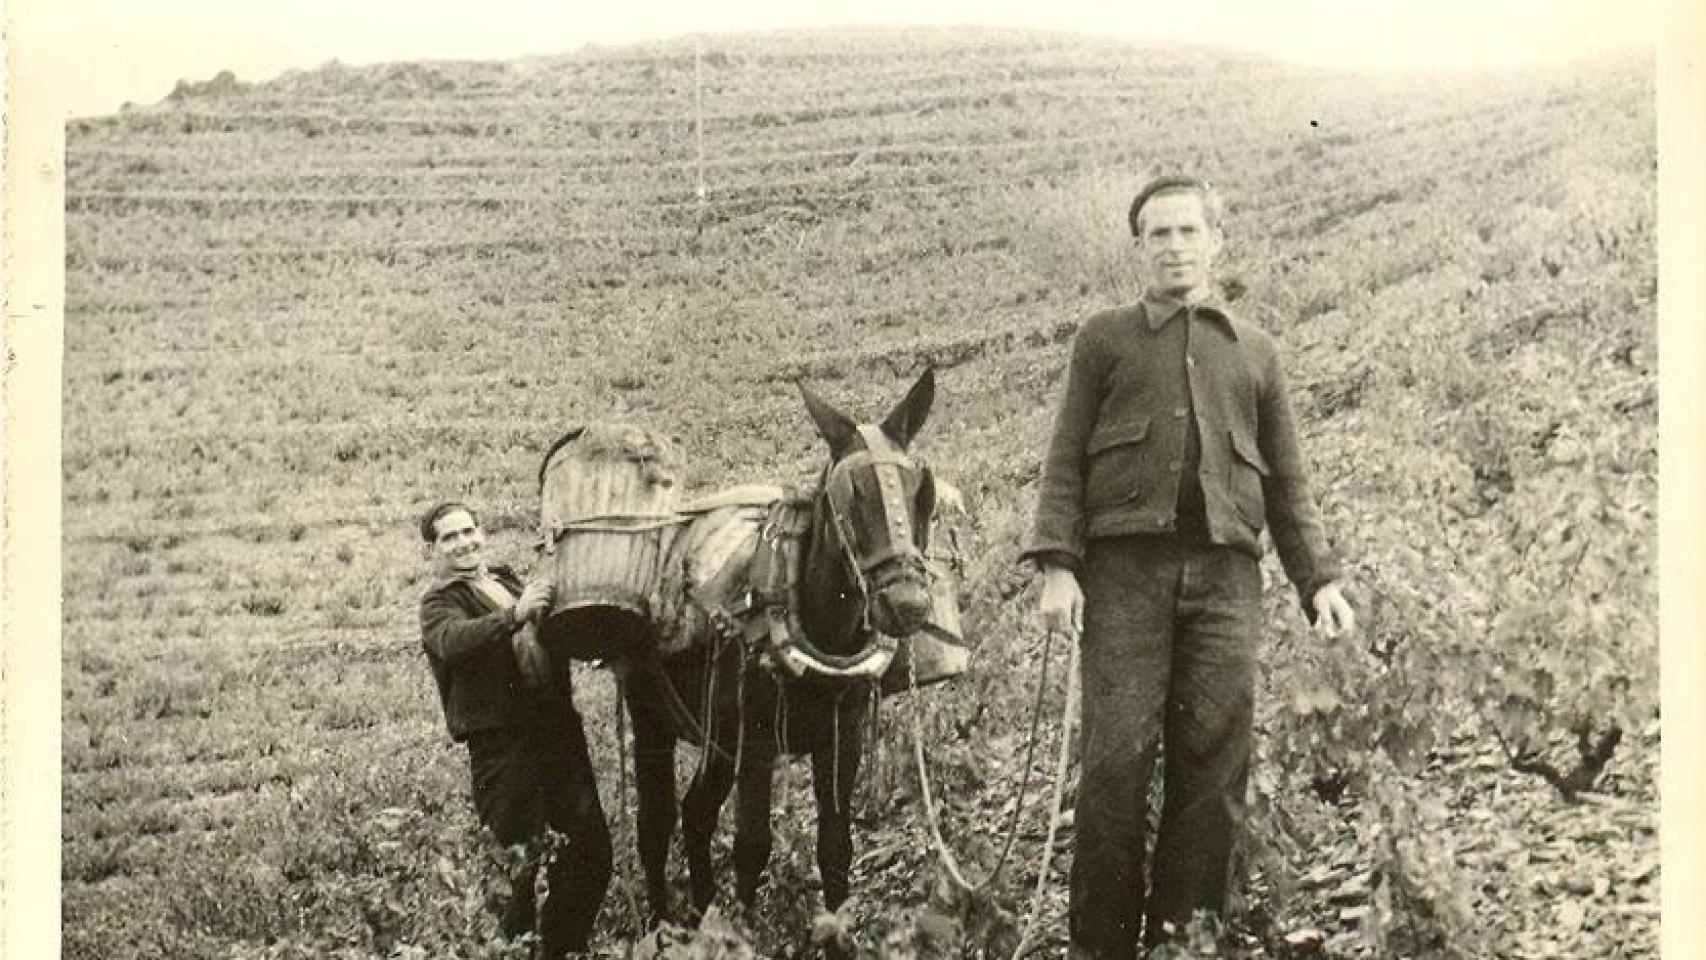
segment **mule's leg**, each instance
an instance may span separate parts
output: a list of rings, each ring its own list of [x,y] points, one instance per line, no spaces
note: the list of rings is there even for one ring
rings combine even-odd
[[[654,690],[644,680],[630,683],[627,688],[627,703],[633,726],[634,761],[638,809],[636,820],[636,847],[644,876],[653,925],[672,919],[667,872],[669,851],[678,816],[674,764],[676,740],[668,716],[661,707]]]
[[[834,912],[848,899],[850,869],[852,860],[851,805],[859,772],[866,715],[863,697],[848,695],[833,706],[838,715],[835,734],[828,742],[814,745],[811,753],[814,794],[818,810],[817,857],[826,908]]]
[[[770,820],[773,780],[777,752],[773,743],[762,733],[756,736],[750,726],[738,773],[737,822],[734,849],[738,900],[749,909],[753,909],[771,852],[773,839]]]
[[[695,920],[701,917],[714,899],[716,883],[711,855],[711,842],[721,810],[736,777],[732,757],[724,754],[728,747],[709,735],[702,754],[703,763],[691,783],[686,794],[682,812],[683,839],[688,865],[693,915]]]

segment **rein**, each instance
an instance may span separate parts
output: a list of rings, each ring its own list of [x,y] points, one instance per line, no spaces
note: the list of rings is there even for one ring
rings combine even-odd
[[[1020,789],[1007,830],[1007,840],[995,865],[983,881],[974,886],[968,879],[942,834],[939,817],[933,800],[924,754],[924,738],[921,703],[915,698],[911,717],[915,764],[930,838],[948,875],[962,891],[975,897],[986,894],[996,886],[1013,850],[1019,818],[1029,786],[1031,761],[1040,733],[1042,704],[1047,692],[1048,667],[1055,630],[1045,635],[1042,665],[1027,743]],[[1069,644],[1068,685],[1060,726],[1061,730],[1052,795],[1050,819],[1040,858],[1036,883],[1027,911],[1026,922],[1011,960],[1020,960],[1026,953],[1039,911],[1043,892],[1052,870],[1053,851],[1063,811],[1063,796],[1071,744],[1071,728],[1075,718],[1078,694],[1077,680],[1078,644]]]

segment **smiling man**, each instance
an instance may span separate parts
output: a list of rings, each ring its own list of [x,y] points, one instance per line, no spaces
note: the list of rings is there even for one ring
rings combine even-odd
[[[1265,527],[1318,632],[1335,638],[1355,628],[1312,495],[1275,345],[1267,334],[1235,317],[1212,291],[1212,268],[1223,243],[1220,199],[1206,181],[1169,176],[1147,183],[1129,207],[1128,220],[1146,287],[1140,303],[1090,316],[1077,334],[1044,467],[1033,535],[1025,553],[1043,572],[1039,613],[1047,628],[1080,636],[1084,744],[1070,910],[1072,960],[1128,960],[1139,943],[1156,944],[1200,910],[1223,911],[1229,888],[1233,839],[1243,816],[1251,750],[1255,666],[1261,622],[1260,535]],[[1144,871],[1148,788],[1158,749],[1165,745],[1164,801],[1151,872]]]
[[[441,580],[421,598],[422,643],[437,686],[450,736],[467,746],[476,812],[500,844],[524,848],[502,919],[504,934],[515,938],[538,928],[541,957],[551,960],[585,949],[611,875],[611,842],[597,790],[581,719],[573,705],[569,665],[554,665],[535,637],[535,620],[550,607],[552,588],[548,580],[536,579],[524,585],[510,568],[487,563],[484,533],[471,507],[456,501],[435,506],[421,518],[420,533]],[[546,858],[546,829],[565,835],[568,849],[548,855],[547,896],[542,906],[535,903],[534,883],[541,860]]]

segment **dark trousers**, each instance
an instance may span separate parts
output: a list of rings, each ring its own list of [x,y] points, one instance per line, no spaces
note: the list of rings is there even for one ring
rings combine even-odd
[[[613,869],[611,840],[597,790],[579,713],[571,712],[548,726],[506,728],[472,733],[467,740],[475,805],[480,819],[502,845],[526,845],[527,856],[512,878],[512,897],[503,914],[503,929],[512,939],[538,927],[543,957],[552,960],[572,951],[585,951]],[[547,827],[567,837],[566,851],[547,856],[544,841]],[[546,862],[547,896],[542,906],[535,903],[534,880],[542,858]]]
[[[1136,955],[1140,927],[1146,944],[1158,941],[1165,921],[1184,925],[1195,910],[1223,911],[1229,889],[1232,846],[1243,817],[1251,747],[1254,677],[1260,622],[1261,575],[1256,559],[1232,549],[1162,537],[1122,537],[1091,540],[1081,575],[1086,604],[1081,650],[1083,725],[1082,775],[1076,815],[1077,836],[1070,894],[1070,928],[1074,959],[1128,960]],[[1158,747],[1164,745],[1164,802],[1147,889],[1145,863],[1149,785]]]

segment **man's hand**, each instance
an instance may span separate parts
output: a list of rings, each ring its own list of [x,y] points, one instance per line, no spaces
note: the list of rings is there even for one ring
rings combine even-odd
[[[547,579],[537,575],[527,583],[517,601],[513,613],[517,623],[524,623],[534,620],[549,607],[554,594],[554,585]]]
[[[1049,566],[1044,569],[1042,590],[1037,613],[1045,630],[1064,633],[1076,639],[1082,631],[1084,598],[1075,574],[1068,568],[1057,566]]]
[[[549,655],[538,639],[535,625],[529,621],[511,637],[513,651],[524,680],[529,687],[536,688],[542,687],[550,680],[551,664]]]
[[[1312,603],[1315,612],[1314,627],[1316,632],[1329,638],[1337,639],[1356,631],[1355,613],[1337,583],[1331,582],[1319,588],[1314,595]]]

